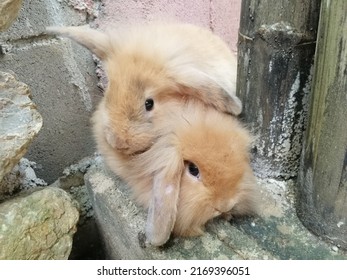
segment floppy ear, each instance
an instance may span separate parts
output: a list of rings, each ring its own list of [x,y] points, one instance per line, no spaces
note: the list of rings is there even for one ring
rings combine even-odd
[[[104,60],[107,56],[108,51],[110,51],[111,47],[111,43],[107,34],[90,28],[86,26],[56,27],[52,26],[46,28],[46,32],[49,33],[67,37],[73,40],[82,45],[88,49],[102,60]]]
[[[234,94],[230,94],[222,88],[215,86],[197,86],[194,88],[180,85],[182,86],[178,86],[181,94],[193,97],[199,100],[205,104],[213,107],[217,109],[218,111],[237,116],[242,112],[242,103],[240,99]]]
[[[220,75],[212,75],[200,70],[195,67],[185,65],[181,67],[176,67],[175,71],[172,77],[178,87],[181,94],[191,96],[198,99],[207,105],[215,107],[218,111],[234,115],[236,116],[240,114],[242,110],[242,102],[236,95],[236,76],[230,75],[230,77],[227,76],[229,80],[225,80],[225,75],[221,77]]]
[[[116,148],[117,144],[116,146],[116,139],[115,135],[110,127],[107,125],[104,129],[104,136],[105,134],[106,141],[112,148]]]
[[[153,183],[151,200],[149,205],[146,228],[146,235],[147,239],[152,245],[157,246],[164,245],[169,238],[176,221],[177,208],[180,186],[181,178],[183,170],[183,161],[177,152],[173,150],[171,155],[168,160],[162,162],[165,167],[155,173]],[[163,156],[167,156],[167,152],[161,151]]]

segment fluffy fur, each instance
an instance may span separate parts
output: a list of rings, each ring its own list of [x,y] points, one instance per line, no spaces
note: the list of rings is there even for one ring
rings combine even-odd
[[[142,153],[134,155],[126,155],[109,145],[105,134],[110,118],[105,109],[106,103],[101,103],[93,118],[94,132],[98,147],[111,169],[128,183],[132,188],[134,197],[139,204],[149,209],[149,218],[147,222],[147,235],[152,244],[160,245],[166,242],[172,231],[175,235],[186,236],[192,236],[201,234],[207,221],[219,215],[242,215],[254,213],[256,206],[256,185],[249,161],[249,147],[251,138],[248,132],[234,117],[224,114],[189,98],[189,101],[179,100],[169,100],[162,104],[165,114],[158,115],[152,120],[157,128],[157,137],[151,148]],[[194,163],[198,168],[200,172],[199,178],[192,176],[189,172],[189,163]]]
[[[236,58],[221,39],[208,30],[189,24],[150,24],[142,26],[134,26],[102,32],[85,27],[52,27],[47,29],[48,32],[70,37],[89,49],[103,61],[109,81],[105,94],[105,108],[110,116],[108,138],[111,145],[126,154],[132,154],[141,152],[149,148],[153,143],[155,136],[152,119],[153,115],[160,113],[162,102],[174,96],[194,97],[222,112],[238,115],[241,111],[241,102],[236,96],[236,75],[237,69]],[[149,113],[145,109],[145,101],[149,98],[154,99],[154,107]]]
[[[93,117],[93,129],[98,148],[112,170],[126,181],[133,191],[134,197],[138,203],[148,209],[146,236],[153,245],[160,245],[166,242],[172,232],[176,235],[189,236],[202,234],[205,223],[214,217],[221,215],[247,214],[254,210],[256,189],[253,175],[249,163],[248,152],[250,136],[232,115],[238,115],[241,111],[241,102],[236,96],[236,60],[222,40],[207,30],[189,24],[161,24],[101,32],[83,27],[49,28],[50,32],[70,37],[85,46],[98,56],[104,63],[109,82],[103,99]],[[199,176],[194,176],[188,171],[191,163],[195,164],[199,170]],[[149,98],[155,102],[152,110],[146,111],[145,103]]]

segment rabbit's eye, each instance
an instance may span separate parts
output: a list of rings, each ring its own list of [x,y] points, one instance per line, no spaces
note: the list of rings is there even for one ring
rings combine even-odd
[[[199,177],[199,170],[197,166],[193,163],[189,162],[188,165],[188,169],[190,174],[195,177]]]
[[[146,99],[145,104],[146,111],[151,111],[153,108],[154,104],[154,100],[150,98],[148,99]]]

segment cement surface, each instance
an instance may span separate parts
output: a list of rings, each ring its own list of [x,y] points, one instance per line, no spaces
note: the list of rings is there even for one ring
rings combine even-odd
[[[308,231],[301,223],[296,215],[294,206],[293,183],[271,180],[258,180],[260,190],[261,188],[262,206],[258,216],[239,219],[228,222],[222,219],[216,219],[208,223],[206,227],[206,232],[202,237],[186,238],[172,238],[162,247],[158,248],[146,245],[143,238],[143,234],[146,218],[146,212],[135,204],[130,197],[129,188],[118,178],[112,174],[103,165],[98,164],[90,169],[85,176],[85,182],[92,200],[97,222],[106,250],[107,257],[113,259],[297,259],[308,259],[312,260],[321,259],[347,259],[347,254],[334,245],[326,243]]]

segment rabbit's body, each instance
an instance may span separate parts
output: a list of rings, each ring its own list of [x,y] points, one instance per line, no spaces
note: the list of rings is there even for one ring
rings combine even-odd
[[[208,30],[189,24],[151,24],[143,26],[134,26],[123,29],[102,32],[83,27],[73,27],[49,28],[50,32],[70,37],[88,48],[103,61],[109,82],[105,93],[106,104],[105,109],[112,115],[109,132],[113,147],[127,154],[139,153],[149,148],[154,140],[155,136],[152,119],[153,115],[160,114],[161,103],[168,98],[175,96],[193,97],[200,100],[205,104],[213,107],[220,111],[236,115],[241,112],[241,102],[236,96],[236,75],[237,69],[236,58],[221,39]],[[153,105],[147,108],[148,101]]]
[[[256,206],[256,185],[249,161],[249,147],[251,138],[248,132],[234,117],[219,112],[194,100],[184,101],[180,100],[170,101],[162,104],[165,114],[156,117],[153,121],[158,129],[156,141],[148,151],[134,155],[125,155],[109,145],[104,132],[110,117],[106,113],[105,104],[101,103],[93,118],[95,136],[97,141],[98,147],[109,167],[125,181],[131,187],[136,201],[147,209],[153,202],[155,180],[159,180],[159,186],[169,192],[173,185],[178,184],[179,190],[177,194],[172,193],[171,200],[177,202],[174,196],[178,194],[175,219],[172,231],[176,235],[189,236],[202,234],[205,223],[214,217],[224,214],[240,215],[253,213]],[[190,174],[191,162],[199,169],[199,176],[195,177]],[[162,206],[162,214],[169,217],[172,210]],[[163,203],[160,195],[155,203]],[[162,178],[167,176],[167,182]]]
[[[248,149],[251,137],[232,115],[238,115],[241,111],[241,102],[236,96],[236,60],[223,41],[209,31],[198,27],[186,24],[152,24],[141,27],[133,27],[123,30],[102,32],[82,27],[50,28],[51,32],[68,36],[87,47],[103,61],[108,78],[108,83],[105,95],[93,117],[94,133],[98,148],[112,170],[127,182],[133,191],[134,197],[138,203],[148,209],[146,235],[151,244],[160,245],[166,242],[171,233],[188,236],[201,234],[205,223],[214,216],[230,214],[246,214],[252,212],[255,206],[254,195],[256,191],[254,178],[249,163]]]

